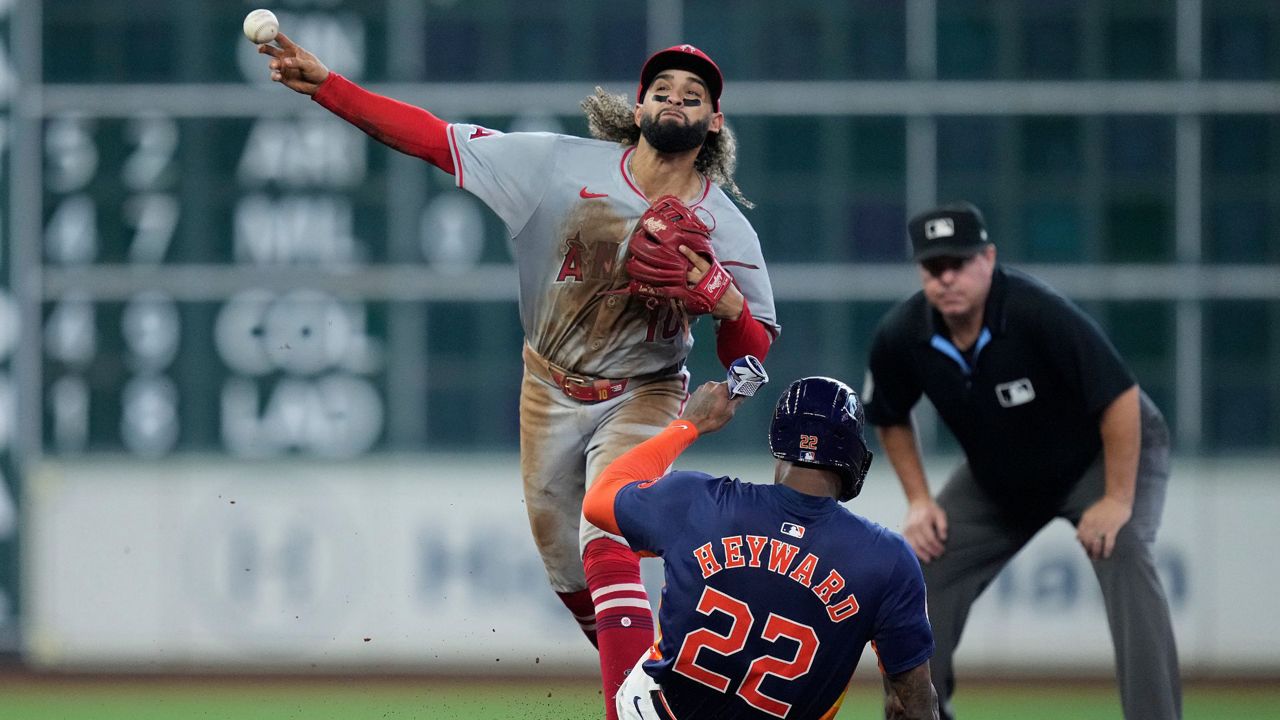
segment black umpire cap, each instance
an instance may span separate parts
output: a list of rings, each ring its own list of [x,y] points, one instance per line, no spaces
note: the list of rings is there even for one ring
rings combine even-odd
[[[975,206],[967,202],[959,202],[938,207],[918,214],[909,221],[908,230],[911,242],[913,261],[918,262],[938,257],[966,257],[974,255],[989,244],[988,236],[982,214]]]

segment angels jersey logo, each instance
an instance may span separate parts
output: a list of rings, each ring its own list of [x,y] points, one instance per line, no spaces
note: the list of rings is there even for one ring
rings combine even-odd
[[[570,279],[577,281],[590,280],[610,280],[614,274],[620,242],[598,242],[589,244],[583,240],[579,232],[564,242],[565,257],[557,277],[557,283]]]

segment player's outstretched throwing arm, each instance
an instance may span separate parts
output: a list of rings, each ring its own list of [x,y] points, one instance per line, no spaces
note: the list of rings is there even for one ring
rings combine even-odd
[[[731,396],[725,382],[708,382],[699,387],[691,397],[681,418],[670,423],[662,432],[628,451],[611,463],[587,492],[583,504],[583,513],[589,522],[609,532],[620,534],[614,512],[614,500],[619,490],[632,482],[661,478],[673,461],[701,435],[717,431],[730,420],[744,399],[741,395]]]
[[[448,124],[424,109],[367,91],[339,74],[331,71],[314,55],[292,41],[283,33],[279,33],[275,40],[279,47],[268,44],[259,45],[258,52],[270,56],[271,79],[299,93],[307,95],[319,104],[381,142],[401,152],[421,158],[451,174],[455,172],[448,141]]]

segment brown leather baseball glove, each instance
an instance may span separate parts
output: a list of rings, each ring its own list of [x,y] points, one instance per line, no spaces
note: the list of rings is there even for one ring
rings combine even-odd
[[[619,292],[652,298],[671,299],[682,302],[690,315],[709,314],[727,290],[733,278],[718,262],[710,238],[710,229],[675,196],[668,195],[657,199],[642,216],[629,240],[629,249],[625,267],[630,279],[627,287]],[[696,285],[690,285],[687,278],[692,263],[679,249],[682,244],[712,264]]]

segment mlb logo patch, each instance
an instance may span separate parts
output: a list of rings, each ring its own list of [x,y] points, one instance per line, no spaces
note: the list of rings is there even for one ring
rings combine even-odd
[[[797,538],[803,538],[805,531],[805,527],[794,523],[786,522],[781,525],[781,533]]]
[[[1036,395],[1034,387],[1028,377],[998,385],[994,388],[999,402],[1004,408],[1013,407],[1029,403],[1035,399]]]
[[[926,222],[924,228],[924,234],[926,239],[931,240],[947,237],[953,237],[955,233],[954,221],[950,218],[938,218],[933,220]]]

